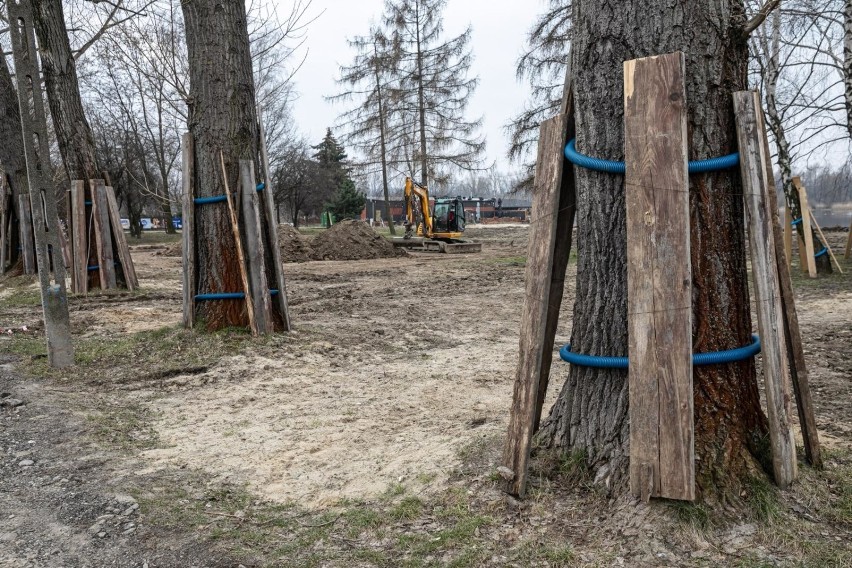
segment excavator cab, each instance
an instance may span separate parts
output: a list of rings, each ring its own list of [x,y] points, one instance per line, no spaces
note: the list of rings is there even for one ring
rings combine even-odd
[[[436,233],[464,233],[466,220],[462,200],[458,198],[438,198],[435,203],[433,223],[433,231]]]

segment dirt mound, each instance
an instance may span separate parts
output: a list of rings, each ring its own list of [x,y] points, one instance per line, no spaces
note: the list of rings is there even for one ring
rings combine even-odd
[[[298,230],[289,225],[279,224],[278,229],[278,242],[281,254],[281,258],[282,262],[305,262],[311,260],[312,250],[309,242]]]
[[[166,246],[159,251],[153,254],[157,256],[182,257],[182,242],[178,241],[170,244]]]
[[[316,260],[357,260],[406,256],[405,251],[396,248],[386,239],[377,233],[362,221],[352,220],[346,220],[336,224],[316,237],[312,243],[313,251],[312,258]]]

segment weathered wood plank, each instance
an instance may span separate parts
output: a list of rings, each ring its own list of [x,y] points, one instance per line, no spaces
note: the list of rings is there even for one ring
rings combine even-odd
[[[7,187],[5,176],[5,172],[0,167],[0,275],[6,270],[7,257],[8,240],[7,233],[8,213],[7,212],[9,199],[11,192]]]
[[[71,228],[73,256],[72,269],[75,276],[73,292],[85,295],[88,291],[88,276],[87,271],[88,255],[88,237],[86,229],[85,198],[85,186],[83,180],[72,180],[71,185],[71,207],[69,211],[69,217],[71,224]]]
[[[849,259],[852,255],[852,220],[850,220],[850,225],[848,231],[847,242],[846,244],[844,258]]]
[[[785,259],[788,267],[792,267],[792,235],[793,231],[791,226],[792,220],[792,213],[789,207],[785,206],[784,210],[785,212],[784,216],[783,235],[783,243]]]
[[[246,308],[251,332],[253,336],[257,336],[259,332],[257,323],[255,319],[255,312],[246,264],[239,222],[234,203],[229,187],[227,171],[223,153],[220,150],[220,161],[226,198],[238,259],[240,275],[244,291]]]
[[[291,325],[285,279],[278,238],[278,223],[272,189],[271,180],[272,180],[264,126],[261,117],[262,112],[259,108],[258,114],[261,154],[263,166],[264,192],[263,190],[264,213],[269,234],[269,243],[274,264],[274,271],[277,288],[279,292],[276,298],[276,304],[282,318],[284,331],[291,331]]]
[[[797,405],[800,426],[804,443],[806,460],[814,467],[822,468],[822,460],[818,432],[809,387],[809,376],[804,354],[789,266],[781,257],[782,245],[777,216],[778,207],[776,193],[770,190],[767,195],[770,209],[773,214],[772,224],[778,261],[778,272],[781,289],[786,347],[790,366],[790,374]],[[758,131],[764,156],[771,156],[763,111],[758,105]],[[766,161],[765,166],[767,179],[775,179],[771,161]],[[784,208],[789,219],[785,219],[785,230],[793,231],[790,223],[792,219],[789,208]]]
[[[767,165],[770,158],[760,139],[763,124],[758,115],[760,104],[757,93],[748,90],[733,94],[740,156],[740,166],[750,244],[756,309],[762,346],[762,356],[773,465],[776,483],[782,488],[788,487],[797,476],[795,442],[791,419],[792,415],[787,353],[784,348],[786,344],[781,286],[778,270],[779,262],[772,224],[773,214],[768,194],[775,191],[774,179],[769,177]]]
[[[521,497],[525,494],[527,473],[544,351],[553,347],[544,343],[550,293],[551,278],[563,166],[562,151],[567,119],[565,115],[559,115],[542,122],[540,130],[525,280],[525,298],[521,314],[519,350],[507,439],[504,447],[502,464],[514,474],[506,480],[505,491]]]
[[[194,186],[194,158],[193,139],[191,133],[184,133],[182,137],[182,226],[183,304],[183,326],[188,329],[193,328],[195,316],[195,296],[197,292],[196,273],[195,238],[194,199],[195,195]]]
[[[117,288],[115,269],[115,261],[109,219],[108,207],[104,179],[90,180],[92,198],[93,222],[97,251],[100,281],[101,287],[104,290]]]
[[[793,178],[793,184],[799,194],[800,204],[800,211],[802,215],[802,230],[804,234],[805,254],[805,263],[808,273],[811,278],[818,278],[817,273],[813,240],[813,235],[811,223],[810,209],[806,190],[798,176]]]
[[[817,232],[825,246],[831,259],[835,264],[840,274],[844,273],[840,264],[834,255],[833,250],[821,229],[821,228],[815,216],[810,209],[809,212],[811,218],[812,226],[816,227]]]
[[[116,251],[115,252],[119,260],[124,275],[125,283],[129,291],[134,291],[138,286],[138,280],[126,237],[123,229],[121,225],[121,220],[114,188],[110,186],[105,186],[105,194],[107,202],[109,219]]]
[[[21,249],[21,254],[23,261],[23,266],[24,274],[32,275],[36,273],[36,266],[33,233],[32,220],[29,195],[23,193],[18,196],[19,204],[19,225]]]
[[[241,200],[249,280],[254,308],[256,325],[259,333],[266,334],[274,332],[271,308],[271,297],[266,273],[264,247],[261,231],[261,224],[255,178],[254,165],[251,160],[240,160],[240,166]]]
[[[687,129],[684,53],[676,53],[628,61],[624,63],[625,107],[625,186],[627,213],[629,401],[630,423],[630,469],[631,491],[644,500],[652,496],[694,501],[695,489],[692,358],[692,322]]]

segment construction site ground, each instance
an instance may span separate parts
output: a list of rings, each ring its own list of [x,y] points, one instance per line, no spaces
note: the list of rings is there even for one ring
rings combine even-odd
[[[206,333],[181,329],[180,257],[169,255],[178,236],[148,234],[130,245],[142,288],[137,292],[71,297],[70,308],[78,365],[62,372],[46,365],[38,288],[32,277],[5,278],[0,287],[0,567],[92,566],[163,567],[218,566],[460,566],[852,566],[852,262],[843,260],[846,273],[810,280],[794,265],[794,283],[826,468],[817,472],[800,461],[800,479],[789,491],[779,492],[758,478],[744,491],[742,504],[721,508],[672,502],[641,505],[624,496],[611,498],[585,475],[580,458],[540,451],[533,460],[530,496],[519,502],[501,493],[497,473],[514,380],[529,226],[516,224],[471,227],[465,237],[483,242],[483,253],[470,255],[412,254],[401,258],[285,263],[294,332],[256,339],[239,329]],[[571,260],[557,344],[569,341],[576,262]],[[552,372],[548,408],[567,377],[568,366],[556,360]],[[842,252],[846,232],[828,234],[836,251]]]

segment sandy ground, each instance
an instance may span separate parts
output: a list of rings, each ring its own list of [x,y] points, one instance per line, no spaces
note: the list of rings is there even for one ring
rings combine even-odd
[[[316,262],[286,265],[295,340],[273,358],[242,356],[224,359],[206,374],[174,379],[187,381],[187,387],[163,397],[161,392],[138,392],[138,396],[161,413],[156,426],[164,447],[145,452],[151,469],[163,466],[210,466],[215,479],[249,482],[251,489],[270,499],[322,506],[347,498],[370,498],[401,481],[420,490],[441,484],[458,463],[459,450],[479,439],[501,434],[505,430],[518,343],[517,333],[523,285],[521,256],[525,254],[527,226],[484,228],[485,253],[466,257],[423,253],[410,258],[341,262]],[[144,283],[152,263],[161,278],[173,275],[177,259],[137,253]],[[177,323],[177,313],[160,323]],[[217,377],[205,387],[191,386]]]

